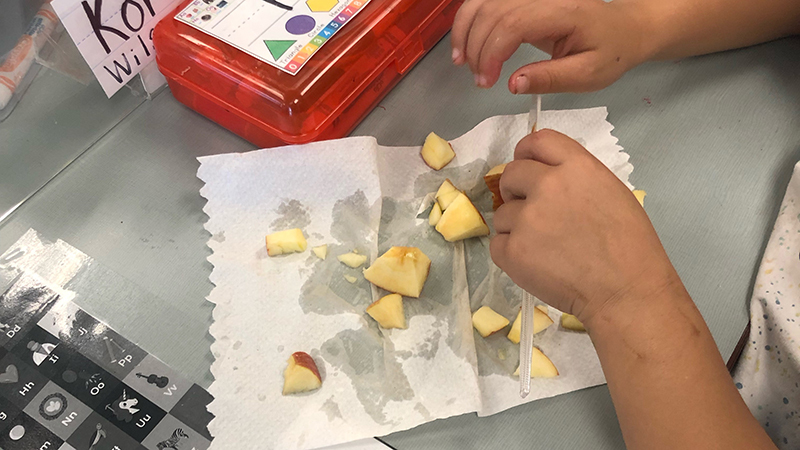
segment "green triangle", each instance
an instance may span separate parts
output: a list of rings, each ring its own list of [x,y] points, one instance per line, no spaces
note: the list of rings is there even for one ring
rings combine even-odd
[[[276,61],[293,45],[296,43],[296,40],[265,40],[264,42],[273,57]]]

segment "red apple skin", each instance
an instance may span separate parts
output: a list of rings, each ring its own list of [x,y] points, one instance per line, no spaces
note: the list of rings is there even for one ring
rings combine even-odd
[[[487,187],[492,194],[492,199],[493,203],[492,208],[496,211],[504,202],[501,195],[500,191],[500,187],[499,183],[503,172],[493,174],[484,176],[484,180]]]
[[[291,355],[296,365],[307,368],[312,371],[317,378],[321,381],[321,377],[318,370],[317,366],[312,357],[308,354],[304,352],[296,352]]]

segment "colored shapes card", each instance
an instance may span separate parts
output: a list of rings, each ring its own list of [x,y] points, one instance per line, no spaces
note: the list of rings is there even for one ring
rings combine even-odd
[[[174,18],[179,20],[292,75],[296,74],[319,48],[368,4],[370,0],[194,0]]]

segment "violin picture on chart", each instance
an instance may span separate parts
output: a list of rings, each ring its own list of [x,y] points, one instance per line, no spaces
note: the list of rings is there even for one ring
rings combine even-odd
[[[140,373],[136,373],[136,377],[146,379],[147,383],[152,384],[160,388],[164,388],[168,386],[170,379],[166,376],[160,376],[155,374],[151,374],[146,376]]]

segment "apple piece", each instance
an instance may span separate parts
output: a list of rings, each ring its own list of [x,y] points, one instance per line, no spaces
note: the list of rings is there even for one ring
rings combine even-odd
[[[540,305],[542,304],[538,305],[535,307],[543,312],[543,313],[548,314],[548,307],[545,305]]]
[[[351,275],[346,274],[342,276],[345,280],[352,284],[355,284],[358,280],[356,277]]]
[[[533,321],[533,333],[536,334],[544,330],[554,323],[547,313],[542,311],[538,306],[534,308]],[[520,343],[521,323],[521,310],[516,317],[507,336],[509,340],[516,344]]]
[[[376,320],[381,327],[385,329],[397,328],[406,329],[406,321],[404,312],[402,296],[398,294],[389,294],[376,301],[367,307],[366,311],[372,318]]]
[[[579,319],[575,316],[567,313],[563,313],[560,321],[562,328],[580,332],[587,331],[585,327]]]
[[[643,206],[644,198],[646,197],[647,193],[643,190],[633,190],[632,192],[636,198],[639,202],[641,206]]]
[[[440,187],[437,192],[435,197],[442,211],[444,211],[457,196],[460,192],[452,183],[449,179],[446,179]]]
[[[363,271],[364,277],[373,284],[388,291],[408,297],[418,298],[430,271],[431,261],[421,250],[415,247],[396,247],[391,248],[373,262],[371,266]]]
[[[537,348],[533,346],[530,377],[533,378],[552,378],[558,376],[559,374],[558,370],[549,358]],[[515,376],[519,376],[519,366],[514,373]]]
[[[434,204],[428,219],[429,225],[434,226],[438,223],[442,215],[442,210],[438,202],[434,202]]]
[[[283,395],[287,395],[319,389],[322,385],[321,378],[316,364],[311,356],[304,352],[296,352],[288,359],[288,365],[284,372],[284,376]]]
[[[482,306],[472,315],[472,322],[474,327],[482,337],[486,337],[504,328],[509,324],[509,320],[504,317],[493,310],[488,306]]]
[[[327,244],[325,244],[320,246],[314,247],[312,248],[312,252],[319,258],[323,260],[325,260],[328,252]]]
[[[352,268],[357,268],[361,266],[366,263],[367,259],[367,255],[361,255],[354,252],[344,254],[337,257],[339,261]]]
[[[453,242],[473,237],[489,235],[490,231],[488,226],[479,211],[465,194],[459,192],[457,196],[449,206],[443,213],[435,228],[447,241]]]
[[[450,143],[432,132],[427,136],[421,151],[421,155],[426,164],[434,170],[439,170],[446,166],[455,157],[455,153]]]
[[[504,203],[500,191],[500,179],[508,163],[506,163],[494,167],[488,171],[484,178],[485,183],[492,194],[493,206],[493,210],[496,210]]]
[[[266,244],[269,257],[278,255],[305,251],[307,247],[307,242],[300,229],[297,228],[276,232],[266,236]]]

